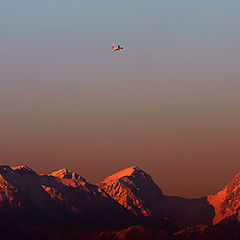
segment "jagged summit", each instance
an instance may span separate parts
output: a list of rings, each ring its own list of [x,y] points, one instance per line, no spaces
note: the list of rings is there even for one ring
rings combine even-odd
[[[146,176],[147,174],[142,170],[138,167],[136,166],[131,166],[131,167],[124,169],[104,179],[104,181],[115,181],[120,179],[124,177],[131,176]]]
[[[6,165],[2,165],[1,167],[0,165],[0,174],[10,174],[17,173],[23,175],[39,175],[36,172],[27,166],[23,165],[21,166],[11,167]]]
[[[19,165],[21,166],[11,167],[13,170],[24,169],[28,170],[33,171],[31,168],[25,165]]]
[[[5,166],[0,166],[0,215],[4,211],[9,211],[11,216],[20,211],[24,214],[24,218],[32,217],[38,221],[43,218],[59,221],[77,221],[83,224],[94,224],[95,218],[97,224],[103,223],[107,225],[114,224],[120,221],[123,223],[129,219],[133,214],[114,201],[109,195],[97,186],[89,183],[83,178],[77,174],[66,169],[61,169],[49,175],[36,173],[30,168],[26,166],[19,166],[15,167]]]
[[[136,166],[132,166],[114,174],[104,179],[99,185],[103,189],[116,201],[118,202],[126,208],[134,212],[135,214],[147,216],[151,215],[152,209],[152,205],[153,201],[156,201],[162,198],[163,196],[161,189],[155,184],[150,175],[149,175],[142,170]]]
[[[76,180],[76,179],[86,182],[86,179],[80,176],[76,173],[64,168],[59,170],[58,170],[51,173],[50,176],[52,176],[58,178],[63,179],[63,178]]]
[[[21,166],[11,167],[11,169],[20,174],[27,174],[34,175],[38,175],[36,172],[29,167],[24,165]]]
[[[156,219],[162,219],[166,217],[178,225],[218,223],[223,220],[236,215],[240,216],[240,173],[236,174],[230,183],[225,188],[214,195],[210,195],[205,198],[197,199],[185,199],[177,197],[172,197],[164,195],[159,187],[153,180],[149,174],[145,172],[137,166],[132,166],[122,170],[106,178],[97,185],[93,185],[76,173],[64,168],[53,172],[49,175],[39,174],[27,166],[18,166],[14,167],[3,165],[0,168],[0,210],[4,211],[7,209],[26,209],[27,212],[31,212],[31,209],[36,209],[36,214],[44,209],[45,213],[49,216],[56,218],[63,216],[67,213],[76,214],[79,216],[86,216],[84,214],[95,215],[94,211],[98,212],[98,216],[106,214],[113,216],[112,209],[118,214],[126,214],[130,213],[142,218],[148,217]]]

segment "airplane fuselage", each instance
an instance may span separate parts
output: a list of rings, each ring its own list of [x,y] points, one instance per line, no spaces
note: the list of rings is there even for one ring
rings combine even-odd
[[[117,47],[112,46],[112,50],[117,51],[119,51],[123,49],[124,48],[118,45]]]

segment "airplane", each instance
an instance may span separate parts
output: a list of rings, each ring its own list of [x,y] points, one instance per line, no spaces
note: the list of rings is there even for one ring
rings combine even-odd
[[[123,46],[122,48],[119,44],[117,47],[112,46],[112,50],[114,50],[114,52],[119,51],[123,49]]]

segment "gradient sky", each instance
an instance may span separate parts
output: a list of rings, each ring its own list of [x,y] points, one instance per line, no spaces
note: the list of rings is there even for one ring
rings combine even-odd
[[[204,0],[199,1],[185,0],[172,0],[168,1],[156,0],[91,1],[83,0],[49,0],[45,1],[25,0],[1,1],[0,11],[0,163],[14,166],[25,164],[41,173],[49,172],[61,168],[67,168],[77,172],[94,184],[115,172],[132,165],[136,165],[151,174],[156,183],[160,186],[165,194],[193,197],[214,193],[226,184],[240,169],[240,0]],[[111,45],[119,43],[123,45],[124,51],[117,53],[111,52]]]

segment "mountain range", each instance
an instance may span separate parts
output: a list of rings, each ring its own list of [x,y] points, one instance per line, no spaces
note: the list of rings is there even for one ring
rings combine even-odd
[[[57,226],[63,226],[67,229],[80,229],[90,231],[111,231],[111,234],[103,233],[99,234],[99,239],[103,239],[118,233],[112,231],[120,231],[127,232],[120,229],[127,229],[132,233],[133,231],[144,232],[138,228],[133,228],[133,226],[139,226],[156,231],[163,230],[172,234],[171,239],[189,239],[185,236],[192,236],[193,232],[204,239],[207,230],[219,234],[219,227],[226,229],[226,226],[230,226],[229,222],[238,224],[239,220],[240,194],[240,174],[237,174],[229,184],[220,191],[215,194],[195,199],[190,199],[174,196],[169,196],[165,195],[157,184],[153,180],[151,176],[136,166],[129,167],[106,178],[96,185],[90,183],[84,178],[77,174],[66,169],[61,169],[50,174],[39,174],[27,166],[9,167],[11,166],[0,166],[0,224],[8,229],[11,224],[18,226]],[[114,239],[119,239],[115,235]]]

